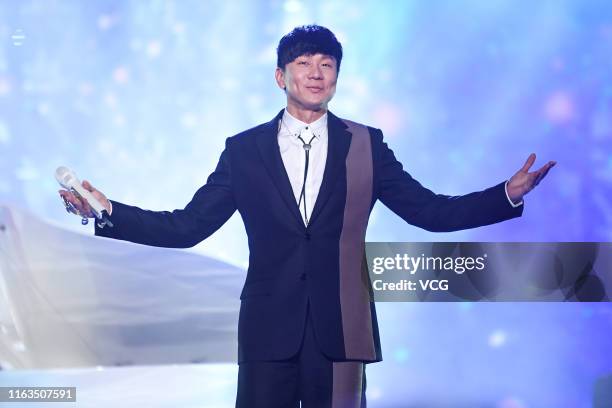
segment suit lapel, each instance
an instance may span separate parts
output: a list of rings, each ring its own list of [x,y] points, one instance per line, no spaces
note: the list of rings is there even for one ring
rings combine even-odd
[[[345,162],[351,142],[352,135],[347,129],[347,127],[343,121],[328,111],[328,151],[322,183],[308,225],[312,225],[322,210],[330,196],[334,190],[340,174],[342,174],[345,167]]]
[[[277,188],[282,198],[301,226],[304,225],[298,206],[293,193],[292,187],[282,160],[278,143],[278,130],[280,121],[284,112],[284,108],[273,120],[263,125],[260,132],[256,135],[256,142],[265,166],[269,174]]]
[[[343,121],[328,111],[328,152],[321,186],[309,222],[309,226],[314,222],[322,210],[333,191],[339,176],[343,171],[351,142],[352,135]],[[284,112],[284,108],[274,119],[263,125],[256,137],[256,143],[265,166],[282,198],[298,222],[300,226],[304,226],[303,220],[292,190],[291,184],[282,160],[278,143],[278,126]]]

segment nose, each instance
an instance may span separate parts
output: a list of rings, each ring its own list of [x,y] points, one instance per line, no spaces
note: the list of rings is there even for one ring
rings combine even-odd
[[[317,64],[313,64],[312,63],[311,68],[309,71],[309,79],[322,79],[323,77],[322,71],[320,66]]]

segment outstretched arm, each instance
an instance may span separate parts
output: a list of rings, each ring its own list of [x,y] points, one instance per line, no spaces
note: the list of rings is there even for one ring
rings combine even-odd
[[[382,140],[382,132],[375,130],[373,140],[373,148],[375,156],[375,162],[377,197],[389,208],[408,223],[433,232],[446,232],[478,227],[495,223],[520,216],[523,210],[523,206],[513,206],[508,200],[505,189],[505,181],[485,190],[459,196],[452,196],[437,194],[424,187],[404,170],[401,163],[397,161],[391,149]]]
[[[236,210],[233,194],[231,188],[231,178],[228,149],[226,147],[215,170],[208,178],[206,184],[199,189],[184,209],[178,209],[171,212],[165,211],[149,211],[115,201],[107,200],[105,196],[88,183],[84,181],[83,185],[106,206],[110,214],[110,219],[114,226],[101,228],[96,225],[95,230],[96,235],[143,244],[162,247],[184,248],[193,246],[209,236],[222,226]],[[91,215],[87,205],[80,202],[66,191],[60,193],[62,197],[68,200],[83,214]]]

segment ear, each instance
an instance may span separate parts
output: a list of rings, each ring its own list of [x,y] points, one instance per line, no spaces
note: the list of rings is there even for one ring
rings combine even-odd
[[[285,77],[284,71],[280,68],[277,67],[275,71],[275,77],[277,84],[280,88],[284,90],[286,89],[286,85],[284,75]]]

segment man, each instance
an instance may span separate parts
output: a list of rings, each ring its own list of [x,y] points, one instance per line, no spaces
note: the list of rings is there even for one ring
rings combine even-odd
[[[362,262],[366,229],[370,211],[378,199],[407,222],[432,231],[451,231],[481,226],[520,216],[523,196],[537,185],[555,163],[550,162],[535,172],[527,172],[536,159],[534,154],[512,178],[484,191],[453,197],[434,194],[409,176],[384,142],[381,130],[338,118],[326,109],[335,92],[342,56],[342,47],[332,32],[320,25],[297,27],[280,40],[275,78],[278,86],[286,92],[287,106],[271,121],[229,138],[215,170],[184,209],[171,212],[151,212],[110,200],[88,183],[83,183],[106,207],[114,227],[96,228],[96,235],[163,247],[191,247],[217,231],[237,209],[242,216],[248,237],[250,261],[241,301],[238,335],[239,376],[236,407],[299,407],[348,407],[365,407],[365,364],[382,360],[374,303],[370,300],[368,278],[364,278]],[[69,192],[61,191],[60,195],[84,215],[91,216],[91,209]]]

